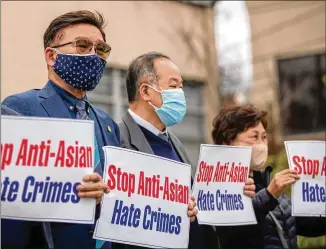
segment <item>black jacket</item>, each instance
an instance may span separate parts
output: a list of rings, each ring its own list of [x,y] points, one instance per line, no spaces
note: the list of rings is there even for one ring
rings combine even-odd
[[[254,174],[254,179],[256,187],[256,195],[253,200],[253,204],[258,224],[256,225],[229,227],[217,227],[217,233],[219,238],[221,249],[230,248],[255,248],[259,249],[263,248],[268,249],[282,249],[283,247],[280,238],[278,234],[276,225],[268,211],[271,211],[274,215],[283,229],[285,238],[290,249],[297,249],[297,235],[316,237],[326,235],[326,218],[294,217],[291,214],[291,200],[283,194],[276,200],[266,189],[269,183],[270,175],[272,167],[268,167],[264,173],[256,172]]]

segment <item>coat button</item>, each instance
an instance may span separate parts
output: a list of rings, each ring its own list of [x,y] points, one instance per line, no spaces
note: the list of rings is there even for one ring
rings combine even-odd
[[[94,231],[89,231],[89,235],[92,239],[94,232]]]

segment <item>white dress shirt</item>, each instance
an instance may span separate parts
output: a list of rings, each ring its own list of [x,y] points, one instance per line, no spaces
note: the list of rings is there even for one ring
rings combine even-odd
[[[161,135],[165,135],[168,136],[167,130],[166,128],[163,132],[158,129],[153,125],[147,121],[145,120],[135,113],[130,109],[128,109],[129,114],[130,114],[136,123],[140,126],[144,128],[152,133],[157,136]]]

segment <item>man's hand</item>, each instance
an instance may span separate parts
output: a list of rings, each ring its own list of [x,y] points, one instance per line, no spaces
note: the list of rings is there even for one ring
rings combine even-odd
[[[255,192],[256,187],[254,183],[254,180],[253,179],[249,177],[246,181],[245,183],[244,190],[244,195],[245,195],[251,198],[255,198],[254,197],[256,193]]]
[[[292,184],[297,180],[301,178],[300,177],[296,171],[288,169],[287,169],[275,174],[274,177],[271,182],[267,188],[268,191],[274,198],[278,198],[281,194],[286,186]]]
[[[104,193],[109,193],[110,190],[109,190],[108,186],[104,184],[102,177],[97,173],[93,173],[84,177],[83,180],[85,183],[77,186],[78,194],[79,198],[95,198],[96,200],[96,204],[99,204],[101,201]]]
[[[187,214],[190,219],[191,222],[195,221],[196,216],[198,212],[198,210],[194,207],[196,207],[196,203],[195,198],[194,196],[191,196],[191,200],[188,205],[188,210]]]

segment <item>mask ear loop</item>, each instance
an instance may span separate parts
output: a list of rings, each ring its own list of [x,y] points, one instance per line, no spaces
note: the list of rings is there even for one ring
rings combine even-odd
[[[160,91],[148,84],[144,84],[148,86],[157,92],[161,93],[162,94],[163,89]]]
[[[162,96],[162,91],[160,91],[156,89],[150,85],[148,84],[144,84],[151,88],[155,91],[161,93]],[[155,110],[158,109],[159,109],[159,108],[155,106],[149,101],[148,102]]]
[[[58,54],[63,54],[55,48],[51,48],[52,50]]]
[[[58,54],[56,55],[61,54],[63,54],[55,48],[50,47],[50,49],[56,53]],[[54,63],[56,63],[56,59],[55,58]]]

